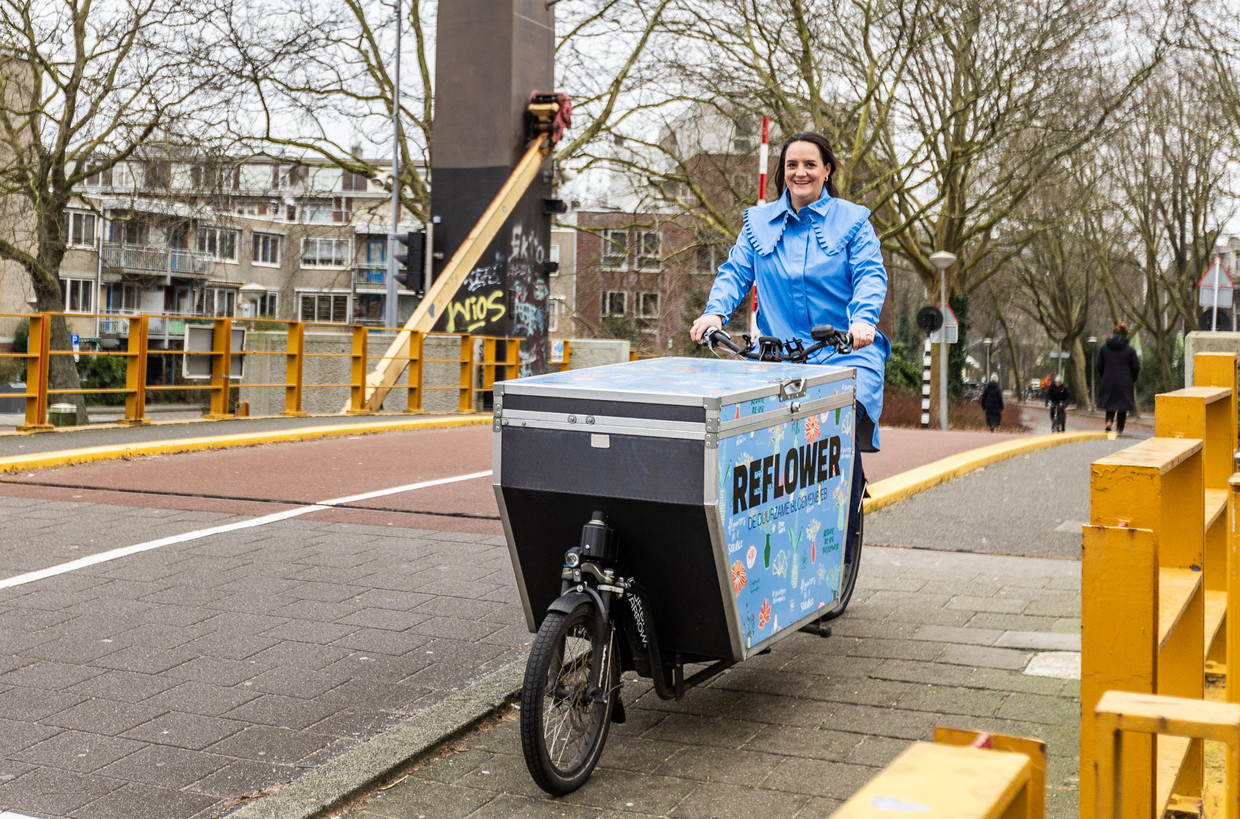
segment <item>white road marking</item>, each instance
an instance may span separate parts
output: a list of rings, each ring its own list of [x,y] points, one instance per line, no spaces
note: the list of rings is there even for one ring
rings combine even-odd
[[[193,531],[95,554],[65,563],[0,580],[0,589],[11,588],[135,554],[173,545],[197,540],[224,533],[257,527],[336,507],[363,500],[491,476],[492,472],[488,470],[452,477],[432,480],[327,500],[285,511],[224,525]]]

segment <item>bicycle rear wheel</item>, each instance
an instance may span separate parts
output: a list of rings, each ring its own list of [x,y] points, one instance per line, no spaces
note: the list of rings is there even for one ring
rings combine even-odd
[[[566,615],[560,612],[550,612],[537,633],[528,660],[522,689],[520,721],[523,753],[529,772],[539,787],[555,796],[575,791],[588,779],[597,763],[608,733],[618,685],[618,665],[612,661],[612,651],[598,652],[606,657],[595,657],[597,623],[593,604],[581,604]],[[603,660],[609,665],[601,678],[612,693],[604,702],[601,691],[593,691],[592,680],[601,679],[594,664]]]

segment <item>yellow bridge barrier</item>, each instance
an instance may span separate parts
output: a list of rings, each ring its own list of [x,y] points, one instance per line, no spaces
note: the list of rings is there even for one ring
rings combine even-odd
[[[1042,819],[1045,813],[1046,746],[1039,740],[936,727],[934,742],[914,742],[830,816],[834,819],[872,819],[908,814],[935,819]]]
[[[1229,509],[1229,483],[1237,437],[1236,356],[1228,354],[1200,354],[1196,359],[1195,386],[1156,396],[1156,436],[1094,462],[1091,475],[1090,522],[1083,532],[1080,815],[1088,818],[1099,803],[1098,774],[1104,749],[1095,742],[1099,729],[1096,708],[1110,690],[1199,701],[1204,697],[1207,662],[1212,673],[1223,673],[1230,641],[1225,638],[1235,529]],[[1200,814],[1204,770],[1201,734],[1169,731],[1162,735],[1142,734],[1127,740],[1117,786],[1124,795],[1124,817],[1162,816],[1167,809]]]
[[[76,394],[115,394],[125,405],[121,425],[145,425],[148,397],[159,392],[206,393],[206,419],[234,418],[233,401],[236,388],[280,390],[284,396],[283,416],[304,416],[303,399],[307,390],[337,389],[349,391],[349,414],[376,414],[367,404],[370,335],[386,330],[380,327],[261,319],[264,327],[279,327],[287,332],[283,350],[234,349],[234,332],[253,324],[257,320],[190,316],[126,316],[127,346],[121,351],[51,349],[51,312],[29,315],[29,343],[26,353],[9,353],[2,357],[24,360],[27,389],[19,394],[25,403],[23,431],[49,431],[48,410],[53,397]],[[472,412],[480,394],[492,390],[495,381],[518,377],[519,339],[472,336],[465,334],[430,334],[460,339],[456,358],[424,358],[424,333],[412,333],[407,348],[407,413],[423,413],[423,398],[428,390],[455,391],[458,412]],[[176,349],[152,349],[149,344],[151,318],[167,323],[178,321],[189,327],[209,327],[210,348],[189,351],[205,360],[210,369],[203,382],[149,383],[147,362],[150,355],[181,356],[187,351]],[[125,386],[104,388],[86,386],[75,390],[50,388],[49,375],[52,356],[119,357],[125,361]],[[269,383],[242,382],[235,371],[242,356],[283,358],[283,381]],[[343,352],[306,352],[306,331],[309,326],[351,334],[350,350]],[[306,360],[331,358],[347,361],[348,380],[337,383],[306,383]],[[457,371],[448,384],[426,385],[423,372],[426,364],[454,366]],[[93,314],[65,314],[77,321]]]
[[[1103,695],[1096,708],[1096,744],[1102,751],[1098,759],[1098,785],[1095,817],[1103,819],[1149,815],[1136,811],[1130,801],[1132,794],[1116,775],[1124,767],[1125,747],[1133,741],[1122,738],[1125,732],[1142,734],[1146,739],[1152,735],[1211,740],[1225,743],[1227,747],[1226,778],[1230,786],[1225,805],[1226,819],[1240,819],[1240,716],[1240,705],[1115,691]]]

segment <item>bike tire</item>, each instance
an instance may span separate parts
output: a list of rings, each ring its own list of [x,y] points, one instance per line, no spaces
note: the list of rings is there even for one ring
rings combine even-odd
[[[864,526],[863,499],[858,499],[858,525],[856,537],[846,544],[844,560],[841,571],[841,580],[839,594],[836,606],[828,613],[821,616],[820,621],[831,621],[842,615],[847,607],[853,594],[860,566],[864,535]],[[862,494],[864,496],[864,483]]]
[[[521,695],[520,727],[523,755],[532,778],[544,791],[557,796],[572,792],[584,784],[596,766],[609,731],[614,700],[618,693],[619,668],[608,653],[607,685],[613,693],[604,701],[588,694],[589,681],[596,678],[593,646],[597,624],[593,604],[583,603],[566,615],[560,612],[549,612],[535,637],[527,663]]]

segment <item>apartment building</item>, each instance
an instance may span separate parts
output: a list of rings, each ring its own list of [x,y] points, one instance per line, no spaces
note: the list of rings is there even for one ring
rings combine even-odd
[[[150,347],[177,350],[183,337],[185,317],[267,318],[313,322],[382,324],[386,294],[387,235],[390,223],[390,194],[378,183],[318,160],[162,158],[121,163],[88,179],[65,218],[69,246],[61,270],[67,312],[82,315],[70,320],[70,332],[80,335],[84,347],[118,348],[127,340],[130,318],[139,314],[176,316],[150,320]],[[403,321],[414,309],[419,294],[401,289],[398,294],[398,312]],[[14,292],[4,294],[8,313],[28,309]],[[401,231],[421,227],[402,212]]]

